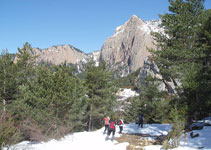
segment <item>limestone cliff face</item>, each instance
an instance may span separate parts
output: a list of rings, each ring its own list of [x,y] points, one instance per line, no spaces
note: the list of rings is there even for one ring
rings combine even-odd
[[[156,79],[157,79],[157,81],[159,85],[159,90],[162,91],[167,91],[171,94],[175,94],[177,93],[176,91],[176,87],[181,85],[181,83],[177,80],[171,81],[173,80],[166,81],[162,76],[159,69],[151,57],[151,56],[148,57],[144,59],[144,64],[141,70],[140,71],[140,72],[137,79],[137,84],[143,85],[144,81],[145,78],[150,75],[152,77]]]
[[[59,45],[57,46],[53,46],[49,48],[43,49],[42,50],[38,48],[33,48],[31,53],[33,54],[31,55],[37,55],[38,57],[36,61],[37,63],[46,62],[57,65],[62,63],[66,61],[68,63],[76,64],[77,62],[87,58],[89,56],[76,48],[70,45]]]
[[[125,75],[126,75],[131,72],[135,71],[139,68],[143,66],[145,58],[150,55],[148,48],[155,48],[154,43],[153,45],[154,40],[150,33],[152,31],[158,31],[162,30],[158,27],[159,23],[158,21],[144,21],[137,17],[138,16],[133,15],[125,24],[121,26],[116,28],[115,34],[108,38],[103,45],[101,49],[101,54],[100,58],[106,62],[111,68],[115,68],[122,67],[124,66],[125,70]]]

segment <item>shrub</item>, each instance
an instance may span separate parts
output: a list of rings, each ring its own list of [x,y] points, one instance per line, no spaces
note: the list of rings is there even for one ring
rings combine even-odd
[[[163,148],[166,149],[171,148],[175,148],[179,146],[180,142],[180,137],[182,134],[183,129],[184,131],[184,119],[183,115],[178,112],[176,107],[174,107],[171,111],[170,116],[172,120],[172,129],[169,133],[168,136],[168,140],[164,141]]]
[[[14,123],[13,119],[9,116],[2,116],[0,119],[0,150],[1,150],[3,146],[9,146],[19,141],[20,140],[20,136],[19,132]]]

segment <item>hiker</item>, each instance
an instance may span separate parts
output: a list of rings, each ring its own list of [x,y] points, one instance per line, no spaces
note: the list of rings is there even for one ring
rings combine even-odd
[[[112,131],[112,141],[113,141],[116,129],[116,122],[113,120],[111,120],[109,126],[108,133],[106,138],[107,140],[110,135]]]
[[[122,134],[123,129],[123,125],[124,123],[122,119],[121,118],[118,122],[119,128],[119,134]]]
[[[107,116],[104,118],[104,121],[105,129],[103,134],[107,133],[105,132],[108,131],[110,118]]]
[[[143,128],[143,123],[144,117],[142,113],[139,117],[138,125],[138,129],[139,128],[141,124],[141,128]]]

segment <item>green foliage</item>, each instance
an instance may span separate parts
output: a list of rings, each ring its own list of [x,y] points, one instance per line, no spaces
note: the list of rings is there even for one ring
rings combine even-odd
[[[113,83],[112,82],[112,74],[106,68],[106,66],[104,62],[99,65],[100,66],[95,66],[94,62],[89,62],[91,63],[87,64],[85,75],[85,84],[87,88],[88,105],[87,114],[87,118],[89,123],[88,128],[89,130],[93,130],[94,128],[98,128],[102,126],[102,121],[101,121],[104,116],[105,115],[110,113],[113,112],[113,108],[115,107],[116,102],[115,95],[116,89]]]
[[[14,143],[18,141],[20,137],[20,135],[18,131],[17,126],[16,128],[13,120],[13,119],[7,115],[7,116],[5,115],[4,117],[0,118],[0,150],[1,150],[1,148],[5,146],[9,146]]]
[[[197,60],[200,64],[200,66],[198,69],[197,75],[196,76],[195,81],[197,84],[198,85],[195,91],[196,93],[197,91],[197,100],[198,100],[196,104],[190,112],[190,113],[194,113],[194,111],[193,110],[197,110],[198,114],[197,115],[201,118],[208,115],[210,113],[211,103],[211,57],[211,21],[210,23],[211,17],[211,11],[210,9],[205,11],[200,15],[201,19],[202,25],[200,29],[198,43],[198,51]]]
[[[210,29],[210,20],[210,11],[205,11],[203,7],[203,0],[170,0],[169,13],[160,16],[162,21],[162,25],[165,29],[165,34],[154,33],[155,38],[156,37],[158,49],[153,51],[154,59],[160,70],[160,72],[165,80],[178,80],[181,84],[181,86],[177,86],[177,92],[178,96],[175,100],[179,107],[182,106],[187,109],[189,120],[192,118],[197,119],[209,115],[208,107],[210,107],[210,90],[211,88],[206,88],[204,93],[205,86],[209,87],[210,83],[210,74],[209,76],[210,68],[210,35],[209,37]],[[206,100],[205,101],[202,95],[204,95]]]
[[[134,98],[131,100],[131,104],[128,107],[125,114],[126,118],[125,118],[127,122],[136,121],[138,121],[138,117],[140,114],[144,114],[144,121],[147,123],[154,123],[154,122],[158,123],[167,122],[168,120],[168,115],[167,115],[170,109],[169,106],[169,101],[168,97],[163,97],[164,95],[168,96],[168,94],[164,92],[160,92],[158,89],[159,82],[152,78],[152,77],[149,76],[145,78],[144,83],[145,84],[140,87],[140,93],[139,97]]]
[[[171,148],[175,148],[179,146],[180,142],[180,138],[182,134],[182,132],[184,129],[185,121],[183,116],[185,115],[180,113],[179,113],[176,107],[175,106],[172,110],[171,108],[170,117],[171,117],[172,129],[169,133],[168,136],[168,143],[166,140],[164,143],[164,148],[166,149]]]
[[[11,58],[11,56],[12,55],[8,54],[7,50],[2,50],[2,52],[0,60],[0,95],[0,101],[2,105],[3,110],[2,108],[3,114],[2,114],[3,116],[6,112],[6,106],[7,104],[12,102],[15,98],[17,88],[16,81],[14,80],[16,73],[16,69],[14,64]]]
[[[37,56],[33,56],[32,48],[30,44],[26,42],[23,46],[23,48],[18,48],[18,52],[16,56],[18,58],[15,60],[17,68],[17,75],[16,79],[19,86],[20,86],[30,81],[33,76],[35,64],[35,60]]]
[[[134,72],[129,74],[128,76],[115,79],[114,80],[115,85],[117,85],[117,87],[122,88],[128,88],[128,87],[132,89],[133,90],[137,90],[137,86],[138,86],[136,82],[138,81],[136,81],[138,74],[139,76],[140,70],[139,68],[138,70],[137,70]]]
[[[26,128],[28,132],[27,137],[31,140],[36,137],[29,137],[35,135],[39,138],[49,136],[53,136],[57,135],[60,136],[69,132],[78,130],[83,129],[83,116],[85,112],[86,107],[86,103],[85,90],[81,81],[77,78],[71,74],[72,69],[65,65],[49,67],[45,65],[36,67],[34,77],[31,81],[26,84],[21,86],[20,89],[21,97],[13,104],[14,114],[17,121],[24,122],[32,122],[35,128],[28,128],[33,125],[27,123],[23,129],[23,132]],[[31,135],[32,131],[36,132],[37,128],[41,130],[37,130],[39,133],[34,133]],[[64,129],[60,130],[61,126]]]

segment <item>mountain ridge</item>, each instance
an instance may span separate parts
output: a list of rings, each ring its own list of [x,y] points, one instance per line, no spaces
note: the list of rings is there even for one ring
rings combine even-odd
[[[109,68],[117,72],[121,67],[121,71],[118,74],[118,76],[126,76],[130,73],[135,71],[141,67],[143,67],[144,59],[150,55],[148,48],[156,48],[153,44],[154,40],[150,33],[152,31],[162,32],[162,30],[159,26],[160,22],[155,20],[145,21],[141,19],[135,15],[132,15],[123,25],[116,27],[114,34],[107,38],[99,51],[94,51],[90,53],[86,53],[79,49],[69,44],[59,45],[55,45],[48,48],[41,49],[39,48],[33,48],[31,54],[34,55],[39,55],[36,61],[37,63],[46,62],[58,65],[59,64],[65,62],[75,64],[79,64],[80,61],[87,62],[93,58],[97,63],[104,60]]]

